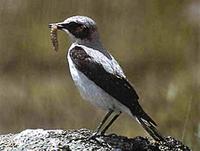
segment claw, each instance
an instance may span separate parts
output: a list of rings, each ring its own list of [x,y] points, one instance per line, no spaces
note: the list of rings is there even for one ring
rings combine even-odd
[[[99,132],[95,132],[87,138],[88,140],[95,139],[96,141],[96,137],[101,135],[97,133]]]

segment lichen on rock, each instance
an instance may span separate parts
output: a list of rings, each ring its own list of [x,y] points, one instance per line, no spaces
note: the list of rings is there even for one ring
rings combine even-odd
[[[129,138],[122,136],[118,136],[115,134],[106,135],[102,136],[98,136],[94,139],[88,139],[88,137],[92,135],[92,131],[86,129],[72,130],[54,130],[32,129],[28,129],[16,134],[0,135],[0,150],[13,151],[29,150],[34,151],[55,151],[59,150],[68,151],[85,151],[89,150],[94,151],[190,151],[190,149],[179,141],[171,137],[170,136],[166,137],[167,142],[157,142],[149,138],[144,138],[139,136],[134,138]]]

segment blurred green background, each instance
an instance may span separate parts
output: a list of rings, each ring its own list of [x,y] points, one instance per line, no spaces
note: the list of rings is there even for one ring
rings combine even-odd
[[[104,46],[114,55],[121,65],[130,81],[133,83],[140,97],[140,102],[147,113],[158,123],[160,131],[165,135],[171,135],[181,140],[188,145],[194,150],[200,148],[200,92],[200,2],[197,0],[170,0],[166,1],[158,0],[95,0],[61,0],[57,1],[53,0],[0,0],[0,114],[0,133],[17,132],[27,128],[64,129],[73,129],[85,127],[90,129],[94,129],[106,113],[82,100],[71,79],[65,57],[66,51],[70,45],[69,39],[64,32],[58,32],[59,46],[59,52],[53,52],[50,39],[50,32],[47,25],[50,23],[61,21],[70,16],[77,15],[85,15],[91,17],[97,22]],[[114,124],[109,131],[115,133],[132,137],[139,135],[146,135],[143,129],[131,118],[126,115],[122,115]]]

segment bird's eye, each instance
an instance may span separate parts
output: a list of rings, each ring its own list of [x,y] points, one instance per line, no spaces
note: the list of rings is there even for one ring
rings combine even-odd
[[[81,30],[83,25],[79,24],[75,22],[71,22],[66,26],[68,26],[68,30],[74,31],[79,30],[77,31]]]
[[[78,38],[82,39],[87,37],[88,38],[90,33],[90,29],[85,25],[80,23],[73,22],[69,22],[71,23],[68,23],[66,27],[69,32],[77,38]]]
[[[80,25],[82,26],[78,26],[75,30],[76,33],[82,32],[84,29],[85,28],[84,25]]]
[[[86,26],[82,24],[74,22],[70,22],[70,23],[64,25],[64,27],[68,30],[73,34],[77,34],[83,32],[84,32],[84,31],[86,28]]]

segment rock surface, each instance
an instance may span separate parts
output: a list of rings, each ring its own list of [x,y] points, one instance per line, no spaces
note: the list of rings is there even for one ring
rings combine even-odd
[[[16,134],[0,135],[0,150],[13,151],[55,151],[59,150],[68,151],[122,151],[183,151],[189,151],[190,149],[179,141],[171,137],[166,137],[167,143],[161,142],[156,142],[151,139],[141,137],[129,138],[122,136],[118,136],[114,134],[96,137],[96,139],[92,139],[88,140],[88,137],[91,136],[92,132],[86,129],[74,130],[66,130],[68,131],[60,130],[54,130],[32,129],[28,129]]]

